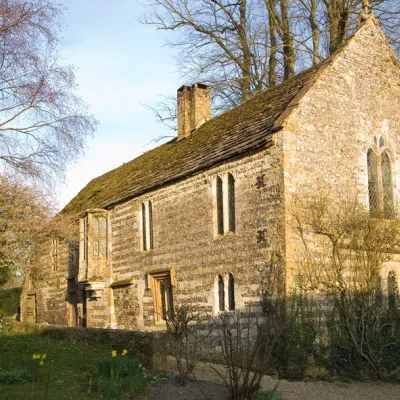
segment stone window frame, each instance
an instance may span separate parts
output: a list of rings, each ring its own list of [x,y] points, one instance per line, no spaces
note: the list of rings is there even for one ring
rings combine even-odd
[[[234,275],[231,271],[227,273],[223,273],[217,274],[214,280],[214,314],[217,315],[222,312],[235,312],[236,308],[235,301],[235,282]]]
[[[396,183],[396,173],[394,152],[392,150],[386,135],[375,135],[372,142],[368,148],[367,153],[368,188],[368,200],[371,217],[378,217],[382,216],[390,220],[394,214],[394,198]]]
[[[146,252],[154,249],[153,221],[153,199],[148,199],[140,202],[139,218],[140,226],[140,250]]]
[[[234,174],[231,172],[227,172],[216,175],[214,178],[212,184],[213,198],[214,220],[214,237],[221,237],[228,234],[234,234],[236,231],[236,193],[237,181]]]
[[[174,314],[174,305],[175,301],[174,297],[174,293],[176,285],[175,268],[167,269],[153,271],[146,273],[148,287],[151,291],[153,300],[154,316],[154,325],[163,322],[167,319],[172,319]],[[165,290],[164,285],[168,285]]]

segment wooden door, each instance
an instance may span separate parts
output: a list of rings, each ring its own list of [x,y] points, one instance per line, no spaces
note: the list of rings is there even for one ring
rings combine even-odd
[[[28,297],[27,295],[26,308],[26,322],[32,323],[36,323],[36,300],[35,295],[29,295]]]

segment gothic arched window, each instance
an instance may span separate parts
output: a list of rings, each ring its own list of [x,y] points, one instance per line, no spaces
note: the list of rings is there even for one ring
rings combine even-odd
[[[370,214],[374,217],[381,215],[387,218],[393,217],[394,211],[394,176],[392,168],[393,164],[390,156],[390,152],[387,147],[387,140],[382,136],[374,138],[374,149],[370,148],[367,153],[368,177],[368,187]]]
[[[377,157],[373,150],[369,148],[367,157],[368,163],[368,182],[369,202],[370,212],[372,216],[376,216],[379,212],[379,199],[378,180]]]
[[[383,203],[383,212],[386,217],[392,217],[394,212],[394,202],[393,189],[392,170],[391,161],[389,156],[386,151],[382,153],[381,158],[382,183]]]

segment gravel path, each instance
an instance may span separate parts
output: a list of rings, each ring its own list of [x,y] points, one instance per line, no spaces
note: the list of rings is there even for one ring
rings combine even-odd
[[[265,377],[262,382],[262,388],[266,390],[271,390],[278,384],[277,390],[282,393],[283,400],[400,400],[400,384],[392,384],[375,381],[367,382],[353,382],[349,383],[341,382],[329,382],[317,380],[291,381],[281,380],[281,381],[271,377]],[[228,394],[227,390],[216,372],[206,365],[202,365],[196,369],[195,374],[197,381],[190,382],[184,387],[179,386],[174,379],[152,385],[144,396],[142,396],[137,400],[225,400]],[[223,367],[218,365],[212,365],[223,373]]]

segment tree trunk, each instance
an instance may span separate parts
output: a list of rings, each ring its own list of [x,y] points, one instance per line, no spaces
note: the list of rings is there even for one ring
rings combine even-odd
[[[269,19],[269,31],[270,47],[270,51],[268,71],[268,86],[271,87],[275,86],[277,82],[277,75],[276,71],[277,65],[277,49],[276,26],[276,20],[274,17],[273,10],[276,4],[276,0],[268,0],[268,6],[267,4]]]
[[[239,38],[241,45],[242,52],[243,56],[243,63],[241,67],[242,75],[240,84],[241,88],[242,96],[242,102],[249,100],[251,93],[251,64],[252,66],[251,49],[250,51],[247,35],[247,15],[246,17],[247,0],[241,0],[240,5],[240,11]]]
[[[329,36],[330,34],[329,50],[330,56],[342,45],[344,41],[346,36],[347,26],[350,14],[350,11],[348,7],[346,7],[342,0],[334,0],[330,3],[325,2],[327,9],[327,14],[329,26]]]
[[[294,39],[290,29],[289,12],[288,0],[280,0],[281,15],[282,21],[281,25],[283,46],[284,66],[284,80],[288,79],[294,75],[295,60],[294,43]]]
[[[319,62],[319,56],[320,36],[319,27],[318,25],[316,13],[317,13],[317,7],[316,0],[311,0],[311,6],[310,13],[309,17],[312,35],[313,48],[312,59],[313,66],[316,66]]]

